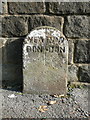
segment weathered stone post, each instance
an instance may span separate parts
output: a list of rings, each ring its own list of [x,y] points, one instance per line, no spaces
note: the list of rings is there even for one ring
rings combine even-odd
[[[24,92],[39,94],[47,93],[48,94],[65,94],[66,92],[67,75],[67,71],[68,53],[68,42],[64,36],[60,31],[55,28],[46,26],[41,26],[43,27],[39,27],[31,31],[30,33],[26,38],[23,45],[23,70],[24,88]]]

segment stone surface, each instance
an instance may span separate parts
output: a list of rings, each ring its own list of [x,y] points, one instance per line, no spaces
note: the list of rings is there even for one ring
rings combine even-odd
[[[63,23],[63,18],[58,16],[54,16],[42,15],[32,15],[34,16],[30,16],[29,21],[29,30],[31,30],[37,27],[44,26],[49,26],[54,27],[60,30],[61,31],[62,31]]]
[[[90,13],[90,2],[61,2],[60,4],[57,2],[53,2],[49,3],[49,9],[50,13],[59,14],[70,14],[68,15],[73,14],[86,14]]]
[[[0,37],[2,34],[2,18],[0,16]]]
[[[0,1],[0,14],[3,15],[1,14],[6,14],[7,12],[7,2],[3,2],[1,3]]]
[[[37,13],[44,13],[45,11],[44,3],[40,2],[9,2],[8,5],[8,9],[10,14],[24,14]]]
[[[77,40],[75,44],[75,53],[74,51],[75,55],[74,59],[75,63],[90,63],[90,40]]]
[[[73,60],[74,48],[74,41],[69,39],[68,42],[69,49],[68,56],[68,64],[73,64]]]
[[[6,37],[21,36],[25,36],[28,32],[28,18],[23,16],[24,17],[19,16],[21,17],[17,16],[5,16],[7,17],[3,17],[2,20],[2,36]]]
[[[79,16],[73,15],[75,16],[68,16],[65,21],[65,26],[64,33],[67,37],[72,38],[90,38],[90,26],[89,28],[90,24],[90,17],[88,16]]]
[[[73,82],[77,82],[78,80],[78,67],[73,64],[71,65],[69,65],[68,68],[68,81]]]
[[[2,43],[3,45],[1,38],[0,41],[0,89],[2,85]]]
[[[0,64],[2,64],[2,51],[4,44],[5,40],[0,38]]]
[[[2,56],[2,51],[4,44],[5,40],[0,38],[0,89],[2,86],[2,58],[3,54]]]
[[[24,85],[24,92],[39,94],[45,93],[52,94],[64,94],[66,93],[66,89],[67,71],[68,51],[68,43],[66,39],[59,30],[56,29],[51,27],[46,27],[45,26],[37,28],[30,33],[26,38],[24,42],[23,51],[23,63],[24,67],[23,71]]]
[[[0,1],[0,14],[2,14],[2,5]]]
[[[79,71],[79,81],[82,82],[86,82],[90,83],[90,65],[82,65],[84,66],[80,66]]]

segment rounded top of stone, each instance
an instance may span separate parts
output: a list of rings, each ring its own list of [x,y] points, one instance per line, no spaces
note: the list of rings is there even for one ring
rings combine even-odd
[[[61,37],[61,41],[63,37],[63,40],[67,41],[67,40],[61,31],[53,27],[47,26],[40,26],[42,27],[37,27],[31,31],[30,32],[27,36],[25,40],[25,42],[30,42],[31,38],[37,38],[35,39],[43,37],[41,38],[46,39],[48,38],[46,37],[51,37],[49,38],[53,37],[59,40]]]

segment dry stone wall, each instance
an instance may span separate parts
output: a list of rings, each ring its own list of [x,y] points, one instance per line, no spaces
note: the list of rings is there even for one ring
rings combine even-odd
[[[23,42],[28,33],[33,29],[37,27],[44,26],[49,26],[54,27],[58,29],[65,35],[68,40],[69,44],[68,59],[68,81],[75,82],[85,82],[90,83],[90,2],[76,2],[65,3],[65,2],[58,4],[60,3],[48,3],[50,2],[40,3],[35,2],[30,3],[11,2],[7,3],[3,2],[2,4],[2,8],[0,11],[0,51],[2,54],[2,65],[0,63],[0,67],[2,66],[2,83],[3,87],[10,87],[14,89],[15,86],[17,86],[17,89],[22,89],[23,80],[22,69],[23,66],[22,61],[22,50]]]

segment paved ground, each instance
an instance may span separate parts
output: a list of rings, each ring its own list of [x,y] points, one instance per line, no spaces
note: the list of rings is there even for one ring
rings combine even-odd
[[[89,102],[88,93],[88,88],[74,88],[73,90],[68,93],[71,95],[65,98],[57,97],[57,98],[53,96],[47,95],[39,95],[23,94],[19,92],[11,91],[7,90],[0,90],[1,91],[2,91],[3,95],[2,104],[3,102],[2,110],[2,114],[3,118],[87,118],[89,117],[89,113],[88,111],[89,107],[88,100]],[[39,110],[40,106],[47,106],[47,110],[44,112],[40,112]],[[47,103],[49,102],[47,101],[56,101],[56,103],[51,105]],[[15,96],[14,98],[12,94],[16,95]],[[10,97],[11,95],[11,99]]]

